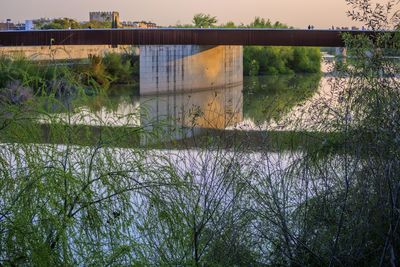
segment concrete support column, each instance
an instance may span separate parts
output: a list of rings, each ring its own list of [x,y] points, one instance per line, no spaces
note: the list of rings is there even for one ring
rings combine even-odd
[[[236,86],[243,83],[243,50],[242,46],[210,46],[188,45],[156,45],[152,46],[140,46],[140,95],[163,94],[186,92],[192,92],[224,87]]]

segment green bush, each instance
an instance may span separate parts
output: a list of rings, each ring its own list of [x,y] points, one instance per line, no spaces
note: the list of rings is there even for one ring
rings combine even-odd
[[[290,47],[268,47],[252,46],[244,48],[244,56],[243,60],[244,64],[244,75],[254,75],[254,66],[258,64],[259,68],[258,73],[261,74],[273,75],[299,73],[319,73],[321,66],[321,56],[318,48]]]
[[[321,66],[321,56],[318,48],[291,47],[252,46],[244,48],[244,75],[254,76],[254,66],[258,64],[259,66],[258,74],[267,74],[274,75],[281,74],[304,73],[319,73]],[[278,22],[273,23],[269,20],[258,17],[256,17],[253,22],[248,25],[242,27],[257,28],[289,28],[288,26],[282,23]]]
[[[249,73],[250,76],[257,76],[259,74],[259,70],[260,68],[259,64],[256,60],[252,60],[250,64],[250,68]]]
[[[109,75],[111,79],[112,82],[119,83],[128,83],[132,81],[133,71],[133,66],[131,65],[131,61],[126,57],[120,54],[114,53],[109,53],[104,56],[103,61],[103,65],[105,66],[105,70]]]

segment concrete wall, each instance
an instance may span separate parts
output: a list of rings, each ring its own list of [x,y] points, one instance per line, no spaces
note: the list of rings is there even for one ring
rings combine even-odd
[[[168,93],[201,91],[214,88],[234,86],[243,83],[243,50],[242,46],[209,46],[187,45],[170,45],[156,46],[140,46],[140,95],[146,95]]]
[[[88,55],[97,55],[101,56],[107,53],[113,52],[118,53],[122,53],[125,51],[129,51],[133,49],[132,46],[119,46],[116,48],[108,45],[104,45],[84,46],[77,45],[75,46],[50,46],[28,47],[0,47],[0,55],[11,56],[18,56],[22,55],[33,60],[52,60],[75,59],[83,59],[88,58]]]

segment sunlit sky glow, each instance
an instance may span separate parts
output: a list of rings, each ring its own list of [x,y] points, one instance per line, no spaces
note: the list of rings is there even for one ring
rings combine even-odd
[[[208,13],[217,17],[220,23],[231,21],[248,24],[256,16],[269,18],[273,21],[280,21],[298,28],[304,28],[311,24],[318,28],[328,28],[332,26],[346,26],[359,25],[353,22],[345,14],[349,9],[344,0],[139,0],[40,0],[0,0],[0,21],[4,21],[9,18],[13,20],[22,22],[26,19],[32,19],[44,17],[54,18],[59,17],[70,17],[82,21],[88,21],[89,11],[120,11],[121,19],[134,21],[141,20],[152,21],[163,26],[190,23],[194,13]],[[384,0],[377,1],[382,3],[387,2]]]

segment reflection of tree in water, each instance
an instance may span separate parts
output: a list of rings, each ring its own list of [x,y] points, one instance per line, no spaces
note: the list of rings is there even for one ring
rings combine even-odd
[[[293,107],[311,97],[317,91],[322,76],[318,74],[313,75],[299,75],[275,76],[245,77],[244,81],[243,108],[245,118],[249,118],[257,124],[261,124],[272,119],[277,120],[290,111]]]

